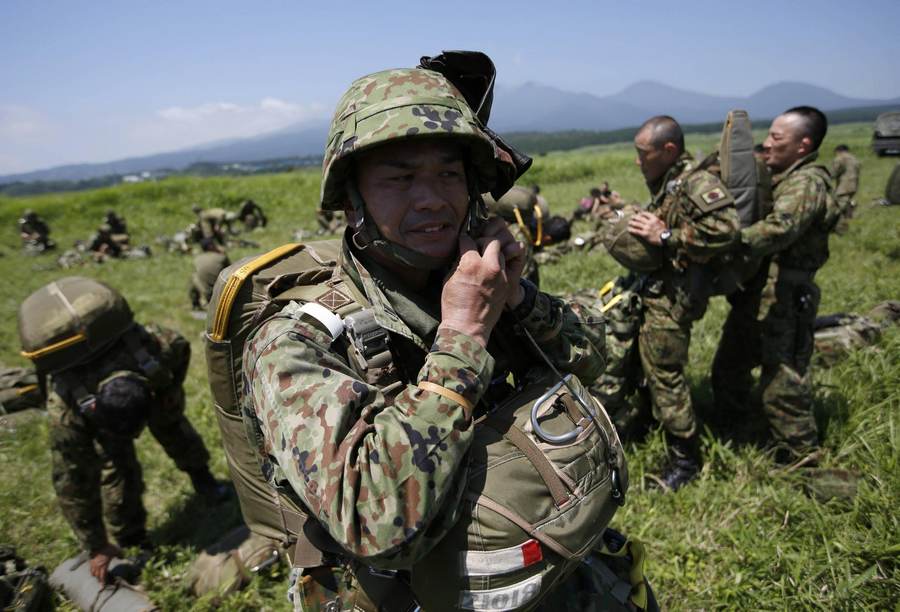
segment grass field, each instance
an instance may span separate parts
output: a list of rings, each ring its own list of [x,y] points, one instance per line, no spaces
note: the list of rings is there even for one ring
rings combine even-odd
[[[648,490],[641,475],[654,471],[664,456],[662,437],[657,431],[627,449],[632,483],[627,505],[616,515],[613,525],[648,544],[647,572],[665,609],[778,609],[899,610],[900,584],[900,329],[888,331],[878,348],[857,352],[833,368],[815,370],[816,409],[826,451],[823,466],[853,469],[861,475],[860,491],[853,500],[818,502],[805,494],[803,470],[781,471],[756,446],[738,444],[719,427],[708,427],[704,436],[706,464],[698,481],[674,495]],[[25,208],[35,208],[50,224],[61,249],[91,233],[108,207],[125,215],[135,244],[151,244],[157,235],[182,229],[192,218],[191,205],[235,207],[246,196],[260,202],[270,219],[269,228],[248,236],[266,248],[289,241],[292,229],[312,226],[319,185],[318,171],[236,178],[183,178],[76,193],[0,200],[0,274],[6,289],[0,293],[0,361],[21,364],[15,316],[21,299],[55,278],[74,273],[99,278],[122,290],[140,321],[154,321],[179,330],[191,341],[194,354],[187,383],[188,414],[213,453],[213,471],[223,479],[227,473],[206,383],[201,335],[204,323],[190,317],[187,290],[192,265],[189,257],[158,253],[150,260],[114,261],[66,272],[56,267],[52,256],[26,257],[20,253],[14,222]],[[222,608],[226,610],[285,609],[285,572],[254,581],[246,591],[220,601],[191,599],[182,589],[184,573],[196,552],[241,520],[235,503],[209,511],[192,497],[189,483],[146,432],[137,443],[146,481],[151,534],[162,545],[146,569],[143,581],[154,601],[166,610]],[[831,148],[847,142],[863,163],[858,213],[846,235],[832,237],[832,258],[816,278],[823,290],[820,313],[866,311],[881,300],[900,299],[900,209],[869,205],[882,191],[897,158],[876,159],[868,150],[869,124],[835,126],[823,146],[823,161],[830,164]],[[39,421],[12,432],[0,432],[0,543],[13,543],[28,560],[51,568],[77,551],[75,540],[58,510],[51,484],[46,425]],[[555,212],[567,214],[590,187],[605,179],[628,199],[648,199],[630,144],[617,144],[539,156],[523,183],[538,182]],[[688,373],[698,408],[711,424],[716,422],[708,384],[709,368],[726,312],[724,299],[715,298],[705,318],[696,325]],[[542,268],[543,290],[558,293],[599,285],[622,271],[603,252],[597,251]],[[697,135],[688,137],[689,150],[710,152],[717,138]],[[233,260],[253,251],[241,248],[230,254]]]

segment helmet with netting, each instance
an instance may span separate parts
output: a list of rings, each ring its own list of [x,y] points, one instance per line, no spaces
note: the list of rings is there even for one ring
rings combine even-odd
[[[337,106],[330,128],[323,161],[323,175],[320,204],[322,210],[342,210],[347,199],[346,184],[352,170],[351,158],[361,152],[389,142],[427,137],[452,139],[465,147],[475,186],[480,194],[494,190],[500,177],[508,175],[513,162],[483,130],[480,122],[457,87],[439,72],[417,68],[385,70],[357,79],[343,96]]]

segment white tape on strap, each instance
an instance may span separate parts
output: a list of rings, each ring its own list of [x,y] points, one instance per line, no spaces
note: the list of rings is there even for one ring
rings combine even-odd
[[[322,324],[329,332],[334,342],[344,331],[344,325],[340,317],[320,304],[313,302],[309,302],[302,305],[299,311],[308,315]]]
[[[529,566],[542,560],[542,550],[539,542],[533,538],[520,545],[489,551],[480,551],[470,550],[460,552],[461,574],[465,576],[490,576],[506,574]]]
[[[508,586],[488,590],[470,591],[460,591],[459,609],[472,610],[477,612],[502,611],[514,610],[520,608],[536,597],[540,591],[542,580],[542,575],[540,573],[523,581]]]

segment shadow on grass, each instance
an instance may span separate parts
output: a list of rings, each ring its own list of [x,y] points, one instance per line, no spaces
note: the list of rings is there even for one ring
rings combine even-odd
[[[183,499],[166,510],[166,518],[161,524],[151,530],[150,535],[152,541],[162,545],[173,544],[190,548],[196,551],[205,548],[239,525],[243,522],[237,497],[233,492],[226,501],[216,504],[210,504],[195,495]]]

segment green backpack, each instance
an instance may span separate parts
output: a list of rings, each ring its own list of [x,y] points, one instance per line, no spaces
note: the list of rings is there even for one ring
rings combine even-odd
[[[573,376],[555,380],[537,371],[523,390],[476,424],[475,439],[469,454],[469,487],[460,520],[434,551],[412,569],[414,594],[425,609],[450,605],[479,610],[505,602],[518,607],[536,599],[566,577],[598,543],[610,519],[625,497],[627,478],[623,448],[604,409]],[[241,414],[243,345],[251,332],[290,301],[315,302],[344,320],[348,336],[348,362],[371,383],[383,386],[378,377],[393,370],[387,342],[371,342],[376,333],[388,334],[366,317],[368,302],[353,285],[342,280],[337,262],[343,244],[339,241],[284,245],[262,256],[240,261],[221,273],[211,300],[206,337],[209,378],[226,454],[246,524],[256,533],[287,543],[296,541],[292,564],[310,568],[322,563],[322,550],[338,548],[314,519],[307,523],[307,514],[293,493],[275,489],[263,479],[259,464],[258,433],[249,419],[246,428]],[[378,346],[378,353],[367,353],[363,346]]]

